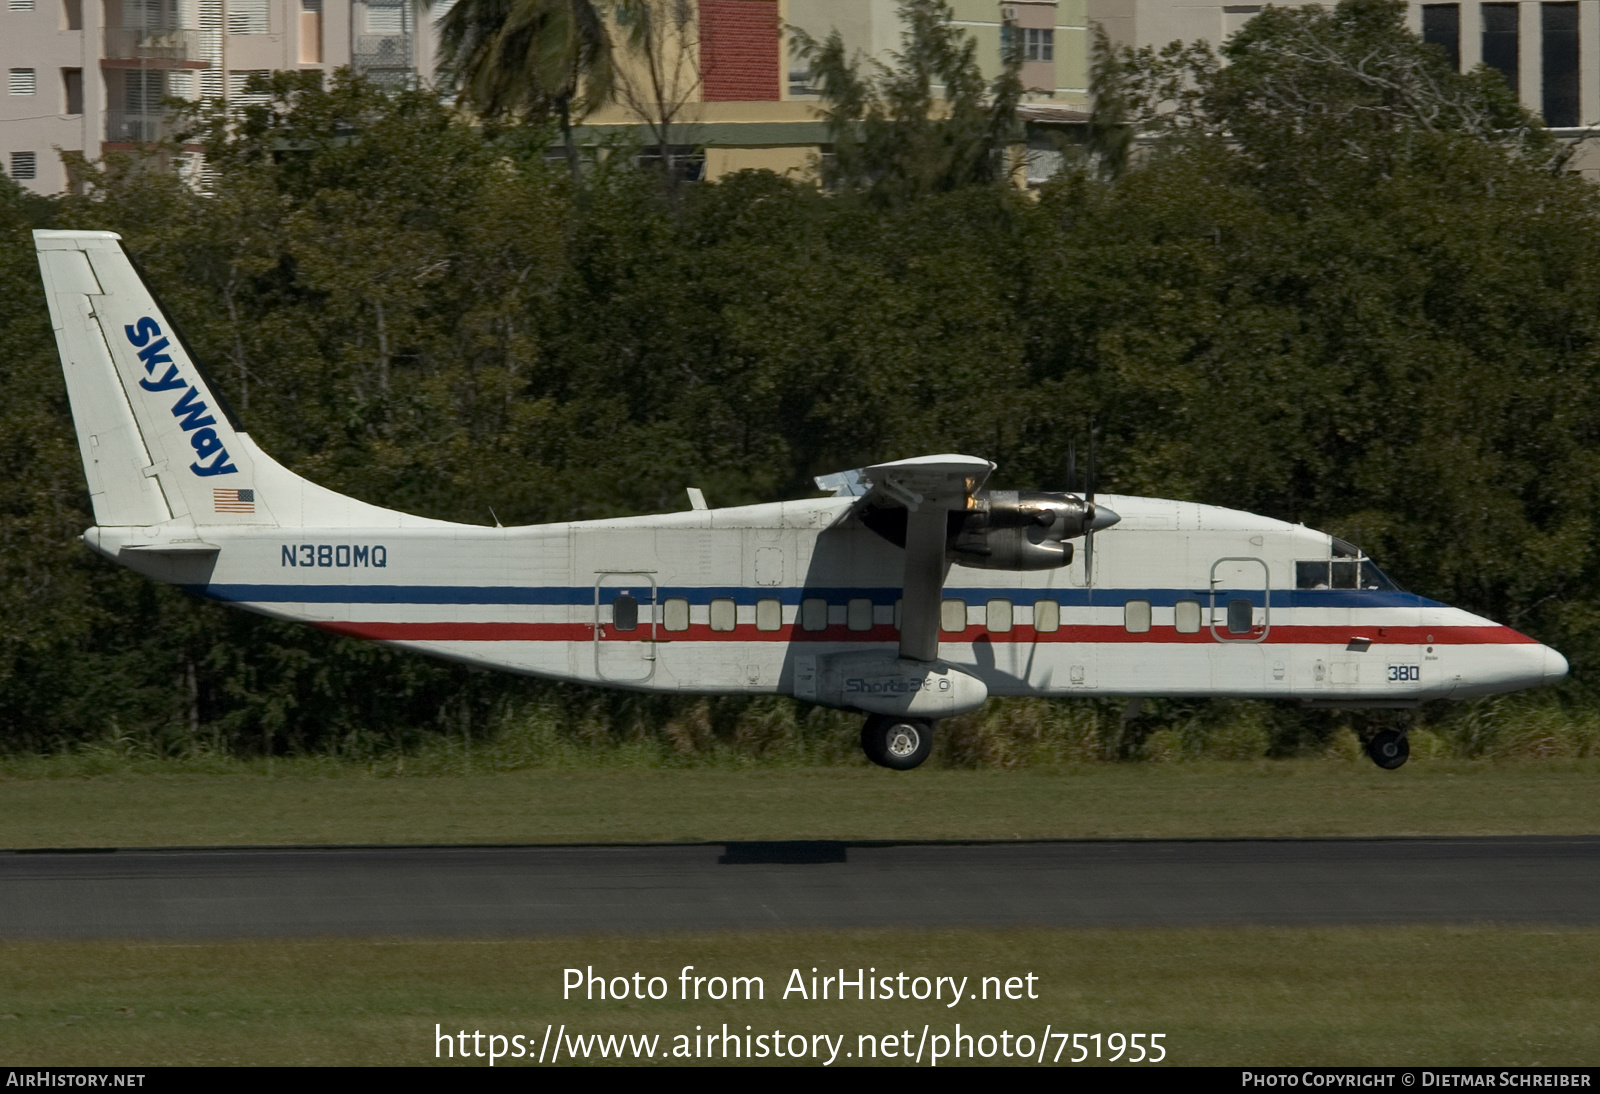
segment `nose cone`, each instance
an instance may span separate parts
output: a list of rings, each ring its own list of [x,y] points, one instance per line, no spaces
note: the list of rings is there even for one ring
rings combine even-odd
[[[1090,525],[1090,530],[1100,530],[1112,526],[1120,521],[1120,515],[1108,507],[1097,504],[1094,507],[1094,515]]]
[[[1542,683],[1547,684],[1558,683],[1567,676],[1569,668],[1567,659],[1560,653],[1548,647],[1543,647],[1543,676]]]

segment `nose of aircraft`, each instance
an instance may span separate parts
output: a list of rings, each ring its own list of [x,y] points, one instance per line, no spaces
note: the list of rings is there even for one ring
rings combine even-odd
[[[1561,654],[1550,647],[1542,646],[1543,656],[1543,673],[1542,684],[1556,684],[1567,676],[1569,667],[1567,659]]]

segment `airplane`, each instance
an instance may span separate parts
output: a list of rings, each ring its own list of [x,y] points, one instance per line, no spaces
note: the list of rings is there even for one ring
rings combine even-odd
[[[459,662],[589,685],[684,694],[777,694],[865,715],[861,747],[876,765],[906,771],[929,756],[936,722],[980,708],[989,696],[1249,698],[1348,708],[1414,708],[1423,701],[1498,693],[1561,681],[1568,665],[1560,653],[1508,627],[1401,589],[1355,546],[1305,526],[1211,505],[1124,495],[1078,493],[987,489],[994,463],[960,453],[895,460],[816,479],[825,497],[714,509],[691,487],[687,512],[518,527],[476,526],[404,514],[341,495],[296,475],[264,453],[242,427],[112,232],[39,230],[34,235],[95,517],[82,539],[89,548],[148,577],[244,609]],[[1364,745],[1381,768],[1399,768],[1410,752],[1403,729],[1380,730]]]

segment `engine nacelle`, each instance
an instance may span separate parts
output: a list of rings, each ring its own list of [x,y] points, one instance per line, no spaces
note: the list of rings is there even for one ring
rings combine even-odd
[[[1071,494],[1034,491],[1009,491],[987,490],[975,494],[973,507],[960,514],[961,520],[948,549],[953,561],[969,567],[1010,570],[1044,570],[1068,565],[1073,559],[1073,545],[1065,541],[1085,533],[1094,521],[1094,509],[1083,499]]]

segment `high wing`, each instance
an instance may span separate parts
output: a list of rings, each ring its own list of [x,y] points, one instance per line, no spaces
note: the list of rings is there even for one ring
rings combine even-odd
[[[855,510],[875,504],[906,509],[900,657],[925,663],[937,660],[941,594],[949,564],[946,552],[950,512],[973,508],[977,493],[997,465],[985,459],[957,454],[941,454],[872,465],[853,473],[856,485],[866,488]]]
[[[984,484],[997,465],[983,458],[955,454],[942,454],[890,462],[816,478],[818,487],[859,499],[841,519],[856,519],[905,550],[901,623],[900,658],[929,663],[938,658],[939,620],[942,587],[951,561],[985,569],[1038,570],[1065,566],[1071,562],[1074,548],[1067,540],[1114,524],[1119,518],[1113,511],[1077,494],[986,490]]]

